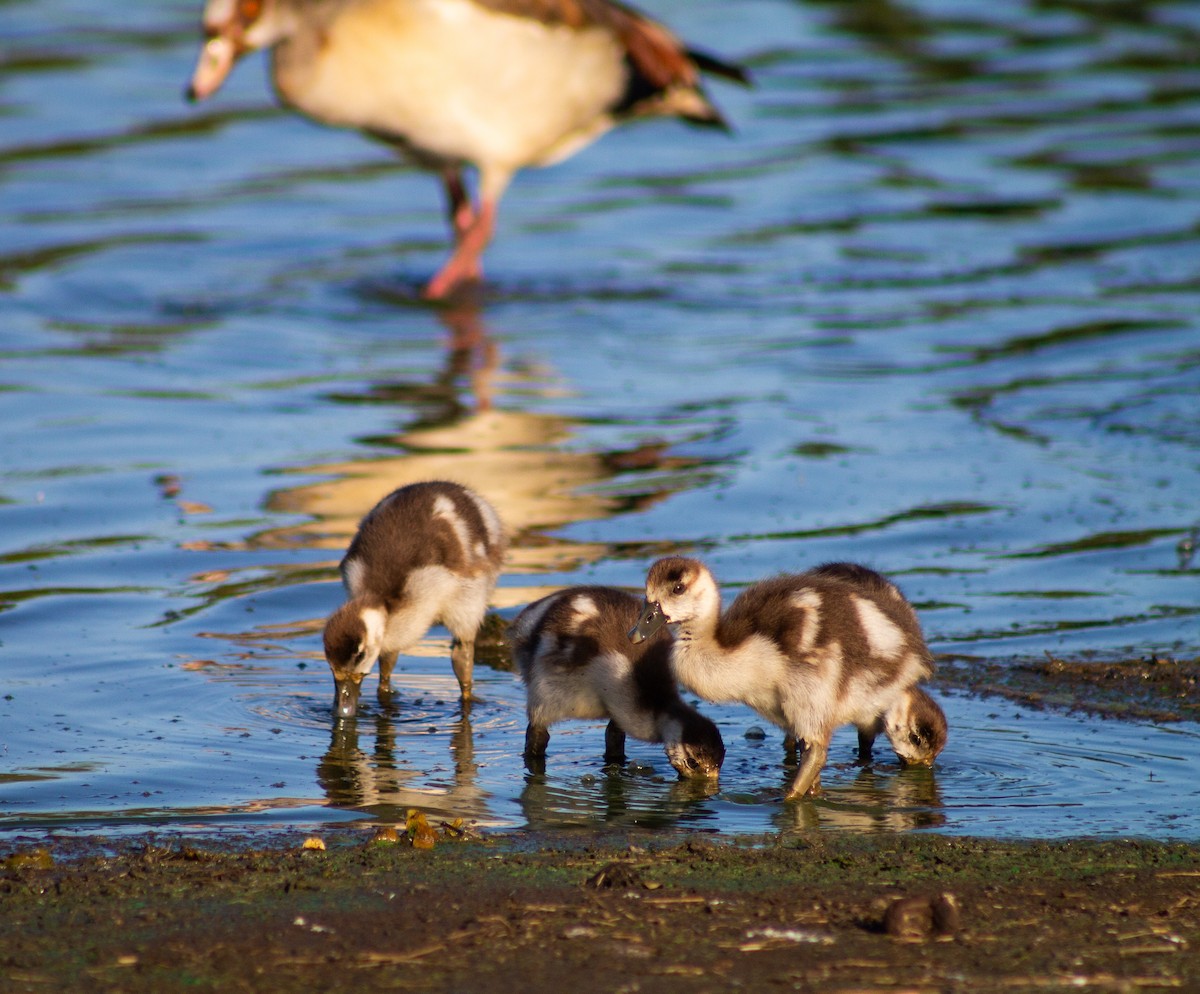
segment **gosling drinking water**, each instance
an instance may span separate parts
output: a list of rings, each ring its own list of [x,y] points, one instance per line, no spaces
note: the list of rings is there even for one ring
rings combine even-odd
[[[335,714],[345,719],[356,715],[362,680],[379,661],[379,698],[386,699],[391,693],[390,679],[399,654],[414,645],[435,622],[442,622],[452,635],[451,660],[463,702],[471,699],[475,639],[497,580],[506,546],[505,532],[496,511],[482,496],[458,484],[438,481],[409,484],[384,497],[363,519],[339,568],[350,598],[329,617],[324,632],[324,650],[335,680]]]

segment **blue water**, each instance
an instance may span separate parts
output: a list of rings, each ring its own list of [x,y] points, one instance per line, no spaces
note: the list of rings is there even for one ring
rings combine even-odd
[[[617,132],[558,168],[520,175],[504,202],[481,307],[452,312],[420,304],[416,293],[446,253],[437,184],[356,135],[318,128],[273,106],[260,57],[247,59],[214,102],[189,108],[180,97],[197,55],[198,4],[23,0],[5,4],[0,82],[0,838],[60,831],[243,829],[396,819],[412,805],[492,828],[682,827],[731,833],[905,828],[1006,836],[1140,835],[1200,839],[1199,729],[1086,718],[936,690],[951,722],[951,742],[932,773],[852,766],[850,736],[836,739],[822,801],[784,806],[780,742],[743,737],[760,719],[742,708],[701,706],[718,721],[731,752],[715,795],[679,785],[656,746],[634,746],[629,769],[605,773],[598,725],[556,727],[544,779],[523,772],[523,691],[511,673],[482,669],[482,700],[463,721],[440,629],[401,663],[397,713],[368,708],[353,730],[334,730],[319,626],[342,597],[334,569],[359,517],[385,492],[409,480],[452,476],[489,495],[515,534],[496,607],[506,617],[544,590],[582,581],[638,586],[646,565],[665,550],[702,554],[727,588],[829,559],[858,559],[894,576],[915,603],[936,652],[986,659],[1200,653],[1200,570],[1191,553],[1200,523],[1200,19],[1195,5],[905,4],[657,0],[649,9],[690,41],[750,64],[756,88],[711,87],[736,130],[731,138],[658,123]]]

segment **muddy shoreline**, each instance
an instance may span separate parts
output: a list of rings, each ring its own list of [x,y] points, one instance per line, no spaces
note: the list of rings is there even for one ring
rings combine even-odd
[[[933,686],[977,695],[1002,697],[1032,708],[1050,708],[1105,717],[1166,723],[1200,720],[1200,658],[1188,659],[1156,654],[1139,658],[1101,657],[1061,658],[1048,653],[1041,657],[994,661],[973,657],[942,655],[937,658],[937,677]]]
[[[835,835],[817,833],[775,845],[697,836],[669,841],[650,835],[465,838],[448,826],[429,826],[427,835],[400,829],[394,841],[354,833],[321,836],[322,850],[298,836],[225,843],[64,841],[8,854],[0,874],[0,965],[8,991],[314,991],[429,990],[714,991],[746,987],[803,991],[1200,990],[1200,846],[1136,841],[1011,842],[919,834]],[[938,902],[955,912],[937,919]]]

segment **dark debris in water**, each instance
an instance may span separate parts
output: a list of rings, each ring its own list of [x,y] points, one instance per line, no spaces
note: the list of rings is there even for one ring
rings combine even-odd
[[[515,667],[507,637],[508,624],[500,615],[490,612],[485,617],[484,621],[476,637],[475,648],[475,663],[503,672],[514,672]]]
[[[937,685],[980,695],[998,695],[1032,708],[1053,708],[1108,717],[1159,722],[1200,721],[1200,658],[1180,659],[1159,655],[1120,659],[1064,659],[1048,654],[1043,658],[997,661],[961,656],[940,657]]]

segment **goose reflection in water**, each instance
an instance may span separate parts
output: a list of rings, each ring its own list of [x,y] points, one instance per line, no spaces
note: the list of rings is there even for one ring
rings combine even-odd
[[[469,702],[464,703],[458,716],[449,721],[423,707],[423,700],[408,705],[380,707],[368,720],[366,716],[334,722],[329,747],[317,765],[316,778],[332,807],[366,812],[385,825],[403,822],[408,809],[413,808],[448,819],[460,817],[480,825],[494,820],[487,803],[488,794],[479,786]],[[453,769],[442,779],[403,763],[405,738],[448,731],[449,754]],[[360,745],[360,736],[371,738],[370,753]],[[427,758],[433,753],[422,749],[421,756]]]
[[[605,452],[570,447],[583,422],[566,415],[527,408],[531,405],[511,402],[514,388],[528,395],[560,393],[552,371],[541,368],[503,368],[500,352],[478,308],[465,305],[438,313],[448,333],[445,361],[439,374],[430,382],[378,382],[333,398],[344,404],[393,406],[408,416],[398,432],[368,440],[378,454],[342,462],[295,467],[295,472],[323,477],[319,482],[274,491],[266,501],[271,512],[305,516],[306,522],[258,534],[251,542],[258,547],[305,547],[344,551],[363,514],[387,493],[404,484],[428,480],[452,480],[479,492],[494,505],[512,538],[504,572],[509,578],[575,570],[613,555],[610,545],[569,539],[558,533],[568,525],[640,512],[679,491],[699,486],[716,471],[710,461],[670,454],[668,442],[651,442]],[[523,605],[550,591],[537,586],[513,587],[502,582],[494,607],[505,608]],[[621,477],[621,492],[603,492],[599,486]],[[499,402],[507,390],[509,403]]]
[[[782,832],[816,829],[833,829],[860,832],[894,832],[918,829],[935,829],[948,823],[937,779],[937,769],[919,766],[897,767],[887,763],[882,770],[872,763],[862,766],[850,783],[833,783],[818,802],[796,804],[780,804],[772,816],[773,823]]]
[[[546,772],[527,773],[519,801],[528,829],[536,831],[579,827],[623,829],[634,827],[652,829],[686,826],[697,829],[719,827],[716,813],[708,802],[720,789],[715,780],[704,778],[678,778],[664,758],[657,756],[653,768],[633,761],[623,766],[609,766],[580,774],[577,766],[565,777],[551,758]]]

